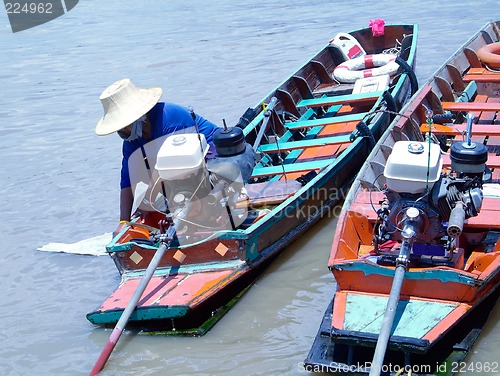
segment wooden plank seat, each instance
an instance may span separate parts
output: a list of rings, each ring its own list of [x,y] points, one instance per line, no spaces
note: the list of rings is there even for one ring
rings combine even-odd
[[[488,70],[484,68],[471,68],[464,77],[464,82],[469,82],[474,81],[484,83],[500,83],[500,73],[495,73]]]
[[[497,119],[498,115],[496,112],[490,111],[484,111],[479,114],[478,119],[475,123],[482,124],[500,124],[500,119]],[[500,97],[498,98],[488,98],[487,101],[489,103],[500,103]]]
[[[273,166],[257,167],[253,169],[252,177],[263,177],[273,175],[280,175],[284,173],[297,172],[302,172],[314,170],[323,168],[329,165],[335,161],[335,158],[332,158],[315,161],[307,161],[303,162],[286,164],[277,166]]]
[[[302,120],[294,122],[288,122],[283,125],[290,130],[297,130],[310,127],[331,125],[331,124],[347,122],[352,121],[359,121],[363,119],[366,115],[366,113],[361,113],[357,114],[353,114],[337,116],[321,118],[319,119],[306,120]]]
[[[464,134],[466,130],[467,126],[466,124],[456,124],[448,126],[447,125],[433,124],[432,129],[432,133],[439,135],[454,136],[458,136]],[[500,125],[488,124],[474,124],[472,127],[472,136],[500,136]],[[428,124],[421,124],[421,131],[424,133],[428,132]]]
[[[487,228],[491,230],[500,230],[500,222],[498,221],[498,217],[500,213],[500,198],[485,197],[483,200],[483,205],[480,212],[479,216],[470,218],[465,221],[467,227],[472,228]]]
[[[298,107],[309,107],[307,108],[325,106],[339,105],[347,103],[358,103],[373,102],[380,98],[383,93],[381,90],[376,92],[363,93],[355,94],[342,95],[334,96],[329,96],[311,99],[304,99],[298,103]]]
[[[456,111],[500,111],[500,103],[496,102],[442,102],[443,110]]]
[[[350,135],[336,135],[336,136],[317,138],[309,140],[292,141],[280,143],[261,144],[258,150],[264,153],[274,153],[292,150],[331,145],[341,144],[350,142]]]

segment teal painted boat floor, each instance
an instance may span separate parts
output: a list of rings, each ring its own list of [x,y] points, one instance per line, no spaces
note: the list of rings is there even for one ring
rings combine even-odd
[[[403,370],[409,358],[415,369],[419,367],[427,372],[411,374],[428,375],[438,375],[442,376],[455,374],[454,365],[464,362],[481,333],[482,328],[499,296],[500,290],[499,288],[476,307],[475,315],[466,315],[461,323],[450,330],[447,336],[437,343],[428,352],[406,354],[401,348],[389,346],[385,360],[386,364],[390,364]],[[332,312],[335,308],[332,300],[325,312],[319,329],[305,362],[312,369],[319,369],[324,372],[346,375],[368,375],[370,371],[369,366],[373,358],[376,336],[372,336],[375,341],[367,342],[360,339],[354,341],[333,341],[330,332],[332,320]],[[368,317],[371,307],[366,306],[357,312],[358,317],[363,315]],[[423,314],[412,317],[415,323],[423,319]],[[400,336],[398,340],[404,339]]]
[[[445,318],[449,314],[458,307],[458,304],[416,300],[402,300],[398,303],[392,334],[398,336],[420,339]],[[345,320],[343,330],[378,334],[381,328],[383,319],[387,304],[388,298],[380,296],[372,296],[349,293],[347,297]]]

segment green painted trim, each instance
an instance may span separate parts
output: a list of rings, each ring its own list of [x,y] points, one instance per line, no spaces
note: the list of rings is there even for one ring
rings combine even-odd
[[[129,321],[142,321],[163,319],[180,318],[185,316],[190,309],[186,306],[156,306],[154,307],[139,307],[134,310],[130,317]],[[119,320],[124,310],[122,309],[116,309],[102,312],[100,311],[91,312],[86,316],[89,321],[94,324],[99,325],[114,324]]]
[[[471,81],[466,87],[460,96],[460,97],[457,98],[456,102],[469,102],[474,96],[477,92],[477,84],[475,81]]]
[[[350,142],[350,135],[340,135],[336,136],[317,138],[311,140],[307,140],[293,141],[276,144],[268,144],[260,145],[259,150],[265,153],[278,152],[279,150],[302,149],[309,147],[322,146],[331,145]]]
[[[256,128],[259,123],[263,120],[264,116],[264,111],[261,111],[243,130],[244,135],[245,137]]]
[[[129,251],[131,249],[132,245],[136,245],[144,249],[157,250],[158,246],[151,246],[146,244],[142,244],[136,243],[132,241],[133,242],[119,243],[115,243],[111,244],[106,247],[106,250],[108,253],[121,252]]]
[[[371,99],[375,100],[379,98],[383,93],[383,91],[378,91],[374,92],[368,92],[364,93],[352,94],[333,96],[326,96],[318,98],[310,99],[305,99],[299,102],[298,105],[300,107],[315,107],[331,105],[346,104],[353,103],[367,99]]]
[[[254,169],[252,176],[255,177],[279,174],[292,172],[296,172],[315,169],[319,168],[323,168],[329,165],[335,161],[335,157],[334,159],[328,159],[310,162],[304,162],[298,163],[288,164],[281,166],[274,166],[258,168]]]
[[[477,284],[477,279],[452,270],[440,269],[427,269],[420,271],[415,271],[411,269],[405,273],[405,279],[418,280],[438,280],[444,283],[451,282],[465,284],[473,286]],[[394,269],[373,265],[364,261],[361,260],[357,261],[352,261],[340,264],[336,264],[331,268],[346,271],[362,271],[367,277],[371,275],[380,275],[392,278],[394,277]]]
[[[338,116],[309,120],[285,123],[285,127],[290,130],[296,130],[304,128],[312,127],[317,126],[323,126],[337,123],[362,120],[368,113],[360,113],[358,114],[354,114]]]
[[[258,258],[260,254],[259,252],[257,238],[247,243],[246,251],[245,256],[246,259],[251,262]]]
[[[198,273],[207,271],[230,270],[236,270],[241,269],[247,266],[245,262],[239,259],[232,260],[221,262],[200,263],[194,264],[188,264],[182,265],[178,267],[170,267],[162,268],[155,270],[153,276],[167,276],[171,274],[171,272],[175,270],[175,273],[180,274],[189,274],[194,272]],[[143,276],[145,272],[144,270],[140,271],[127,271],[123,273],[122,279],[125,280],[131,278],[138,278]]]

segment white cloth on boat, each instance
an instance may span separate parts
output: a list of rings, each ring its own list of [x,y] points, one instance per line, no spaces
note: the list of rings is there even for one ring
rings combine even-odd
[[[112,233],[105,233],[105,234],[90,238],[86,239],[73,243],[49,243],[42,246],[36,250],[47,252],[65,253],[74,254],[84,255],[101,256],[107,254],[106,249],[106,245],[111,241],[112,237]]]

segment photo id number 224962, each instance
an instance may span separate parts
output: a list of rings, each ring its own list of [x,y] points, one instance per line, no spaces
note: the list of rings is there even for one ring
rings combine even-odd
[[[7,2],[5,4],[7,14],[51,14],[52,10],[53,4],[49,2],[45,3],[39,3],[33,2],[29,3]]]

